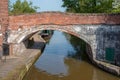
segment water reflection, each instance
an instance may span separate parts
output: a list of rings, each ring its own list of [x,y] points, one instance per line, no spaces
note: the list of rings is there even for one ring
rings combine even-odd
[[[39,68],[39,70],[43,72],[47,72],[48,74],[55,75],[64,76],[68,74],[68,68],[66,64],[64,64],[64,61],[63,56],[58,56],[54,54],[49,54],[41,56],[41,58],[37,61],[39,62],[34,65],[38,68]],[[42,63],[39,63],[40,62]]]
[[[69,43],[70,41],[70,43],[73,47],[74,48],[74,52],[72,52],[72,51],[67,53],[68,55],[66,56],[70,57],[81,60],[87,60],[88,62],[88,57],[86,51],[86,44],[83,40],[76,37],[72,35],[66,34],[68,33],[63,33],[68,41]]]
[[[62,36],[63,34],[63,33],[55,31],[54,34],[49,42],[48,46],[47,44],[45,49],[43,53],[43,54],[38,60],[35,65],[37,67],[43,71],[47,71],[46,72],[51,74],[54,75],[60,74],[65,75],[67,74],[67,68],[65,64],[64,63],[64,57],[68,55],[66,53],[73,51],[74,51],[74,50],[71,45],[67,45],[69,44],[65,37],[66,36]],[[60,67],[57,67],[58,66]]]
[[[72,37],[74,36],[67,36],[61,32],[55,31],[52,37],[49,42],[49,44],[47,44],[45,49],[42,55],[31,69],[29,73],[26,76],[24,80],[120,80],[120,79],[114,76],[100,70],[95,67],[89,63],[85,61],[82,58],[81,54],[84,54],[80,51],[81,49],[78,43],[79,41],[77,40],[80,40]],[[78,49],[78,53],[77,51]],[[73,42],[74,41],[76,42]],[[74,47],[75,46],[77,47]],[[77,57],[74,57],[75,56]]]

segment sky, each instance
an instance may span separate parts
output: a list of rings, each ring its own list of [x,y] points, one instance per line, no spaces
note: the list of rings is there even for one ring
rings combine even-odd
[[[29,1],[33,2],[33,6],[36,6],[41,7],[36,11],[38,12],[51,11],[57,11],[64,12],[65,10],[65,8],[61,7],[62,3],[63,3],[62,0],[26,0]],[[12,3],[13,3],[17,0],[10,0],[11,2]],[[24,0],[20,0],[22,1]]]

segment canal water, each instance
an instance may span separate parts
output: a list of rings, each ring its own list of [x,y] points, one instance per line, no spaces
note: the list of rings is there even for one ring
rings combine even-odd
[[[43,53],[39,58],[35,64],[33,65],[31,69],[27,74],[24,79],[25,80],[120,80],[119,78],[101,70],[97,68],[90,63],[88,59],[86,59],[84,51],[80,51],[81,49],[81,47],[78,42],[80,40],[81,42],[81,40],[75,37],[58,31],[54,31],[53,35],[47,44]]]

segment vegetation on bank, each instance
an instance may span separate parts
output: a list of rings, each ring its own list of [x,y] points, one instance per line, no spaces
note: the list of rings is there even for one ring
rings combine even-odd
[[[120,13],[120,0],[62,0],[63,2],[62,8],[63,7],[65,7],[67,12],[82,13]]]

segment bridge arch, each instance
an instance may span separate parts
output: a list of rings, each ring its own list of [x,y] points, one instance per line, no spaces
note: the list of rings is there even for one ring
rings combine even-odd
[[[14,32],[11,34],[10,35],[8,39],[9,44],[10,43],[14,43],[13,42],[16,44],[19,44],[23,42],[24,41],[29,38],[36,33],[43,30],[55,30],[64,32],[75,36],[83,40],[87,45],[91,51],[91,52],[90,56],[93,57],[93,50],[92,52],[93,48],[91,44],[91,41],[86,34],[87,33],[83,31],[85,31],[83,27],[85,26],[83,25],[68,25],[64,26],[58,25],[35,25],[37,26],[32,26],[26,29],[19,29],[19,31],[15,32]],[[81,31],[83,32],[80,32]]]
[[[64,32],[75,36],[81,39],[87,43],[88,44],[90,44],[90,41],[86,38],[87,36],[83,34],[80,34],[77,30],[76,28],[78,28],[77,26],[75,29],[75,25],[59,26],[61,25],[39,25],[36,27],[30,27],[28,30],[24,31],[23,31],[22,35],[21,33],[19,37],[16,38],[19,39],[15,42],[19,43],[23,41],[32,35],[40,31],[45,30],[56,30]],[[25,32],[26,33],[24,33],[24,32]]]

